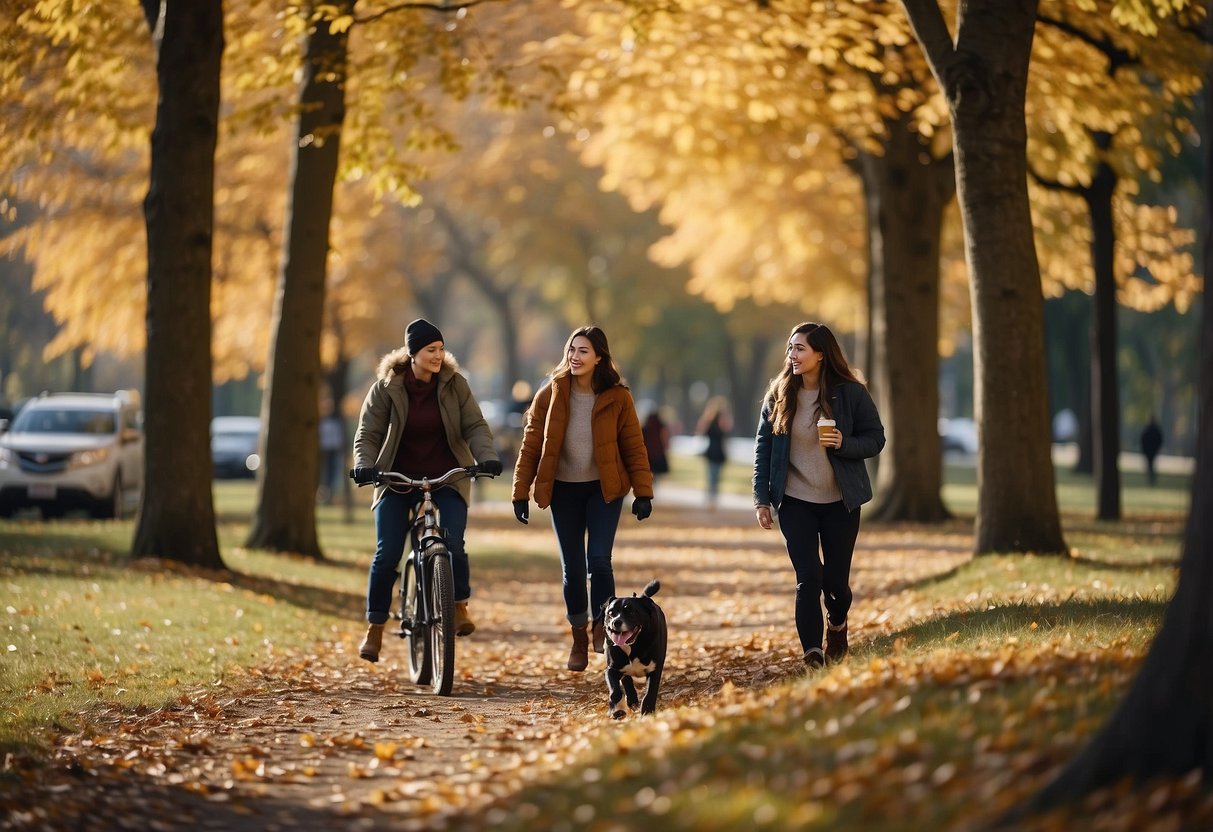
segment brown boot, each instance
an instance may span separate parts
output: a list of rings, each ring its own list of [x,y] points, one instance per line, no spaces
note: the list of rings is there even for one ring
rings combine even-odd
[[[468,612],[468,602],[457,602],[454,604],[455,622],[455,635],[460,637],[469,635],[475,631],[475,625]]]
[[[840,625],[834,625],[827,622],[826,641],[824,654],[827,661],[834,662],[841,660],[848,653],[847,623],[845,619]]]
[[[359,649],[359,654],[361,658],[370,662],[378,662],[382,644],[382,640],[385,624],[369,624],[367,633]]]
[[[582,626],[572,626],[572,644],[567,665],[569,670],[576,671],[584,671],[588,665],[588,657],[589,635],[586,628],[583,624]]]
[[[591,646],[595,653],[604,653],[605,628],[603,619],[595,619],[592,624],[591,637]]]

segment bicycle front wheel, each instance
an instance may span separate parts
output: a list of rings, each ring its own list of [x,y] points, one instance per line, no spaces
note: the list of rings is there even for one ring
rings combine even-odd
[[[402,635],[406,638],[410,679],[414,684],[428,685],[431,680],[430,636],[421,602],[420,582],[422,578],[417,573],[417,562],[412,555],[405,559],[401,589],[403,610]]]
[[[452,568],[448,551],[444,545],[436,544],[431,547],[428,553],[429,561],[428,573],[430,581],[429,592],[433,617],[429,626],[431,670],[430,686],[433,692],[441,696],[449,695],[453,686],[455,651],[455,636]]]

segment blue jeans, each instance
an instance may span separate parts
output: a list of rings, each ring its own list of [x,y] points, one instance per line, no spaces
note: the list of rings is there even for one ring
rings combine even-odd
[[[822,647],[823,627],[821,608],[823,598],[830,623],[839,625],[845,622],[852,600],[849,577],[853,553],[860,525],[860,508],[848,511],[842,501],[825,504],[812,503],[786,496],[778,509],[779,524],[796,577],[795,614],[797,629],[803,652]]]
[[[384,624],[390,617],[394,586],[405,549],[409,544],[409,512],[412,507],[420,504],[422,497],[420,490],[415,489],[403,494],[388,491],[375,508],[377,547],[369,572],[366,616],[369,624]],[[441,526],[446,530],[447,544],[452,566],[455,600],[460,602],[470,599],[470,570],[464,539],[467,524],[468,508],[461,495],[454,488],[441,488],[433,492],[433,500],[439,510]]]
[[[572,626],[583,627],[589,622],[591,610],[595,618],[600,617],[606,601],[616,593],[611,559],[614,539],[621,514],[623,498],[605,503],[599,481],[581,482],[567,482],[556,480],[554,484],[550,508],[561,556],[563,593],[567,619]],[[587,573],[590,585],[588,596],[586,591]]]

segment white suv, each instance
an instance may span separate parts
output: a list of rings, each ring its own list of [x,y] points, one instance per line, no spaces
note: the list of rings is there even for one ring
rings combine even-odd
[[[0,515],[8,516],[21,507],[38,507],[45,517],[59,516],[69,509],[84,508],[98,518],[119,518],[138,505],[142,484],[144,448],[137,391],[119,391],[113,394],[88,394],[78,393],[44,394],[26,403],[17,413],[8,431],[0,435]]]

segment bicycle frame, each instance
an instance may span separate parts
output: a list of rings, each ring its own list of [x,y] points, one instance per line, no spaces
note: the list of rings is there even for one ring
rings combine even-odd
[[[422,502],[412,510],[413,516],[410,531],[411,549],[408,556],[417,571],[416,588],[418,593],[421,618],[420,622],[404,620],[401,627],[411,627],[418,623],[427,627],[434,622],[435,616],[433,600],[430,596],[430,571],[433,567],[431,551],[436,543],[446,544],[446,535],[440,524],[440,512],[432,497],[432,490],[427,483],[423,488]],[[449,558],[449,551],[444,550],[441,555]],[[402,585],[402,594],[408,589]]]
[[[402,563],[399,613],[394,615],[401,623],[399,635],[408,641],[408,660],[410,677],[415,684],[428,685],[436,695],[449,695],[453,683],[455,652],[453,581],[452,567],[446,542],[446,531],[441,525],[440,512],[433,498],[433,491],[452,482],[460,476],[471,477],[482,475],[477,466],[453,469],[438,477],[417,479],[394,472],[378,473],[375,482],[397,491],[418,488],[421,493],[421,501],[410,510],[409,525],[410,550]]]

